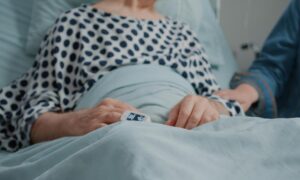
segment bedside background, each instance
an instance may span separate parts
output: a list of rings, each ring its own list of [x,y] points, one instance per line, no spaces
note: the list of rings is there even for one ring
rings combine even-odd
[[[262,47],[263,43],[274,26],[278,19],[285,9],[289,3],[289,0],[220,0],[221,7],[219,13],[219,17],[221,25],[224,31],[226,37],[230,45],[237,60],[241,70],[246,70],[251,64],[254,59],[254,55],[253,51],[249,50],[244,51],[240,49],[241,44],[249,42],[251,43],[255,43],[259,49]]]

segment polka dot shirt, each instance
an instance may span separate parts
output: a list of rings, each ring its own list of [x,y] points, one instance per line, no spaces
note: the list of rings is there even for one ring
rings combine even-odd
[[[106,74],[121,66],[143,64],[155,64],[170,67],[191,83],[198,95],[204,96],[221,103],[227,108],[231,115],[237,115],[242,110],[237,102],[224,100],[211,94],[219,89],[212,72],[203,48],[195,35],[187,25],[167,18],[162,20],[141,20],[115,15],[95,9],[89,5],[83,5],[79,7],[66,12],[59,17],[52,28],[48,32],[43,41],[40,49],[32,68],[20,78],[14,81],[8,86],[0,89],[0,149],[8,151],[15,151],[30,144],[30,132],[33,122],[42,114],[46,112],[68,112],[74,110],[77,101],[101,78]]]

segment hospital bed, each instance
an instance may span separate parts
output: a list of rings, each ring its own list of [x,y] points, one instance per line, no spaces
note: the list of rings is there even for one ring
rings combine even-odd
[[[157,179],[172,180],[182,179],[197,180],[203,179],[216,180],[248,180],[259,179],[263,180],[284,179],[295,180],[300,178],[300,119],[276,119],[272,120],[249,117],[236,117],[234,118],[224,118],[217,121],[190,131],[174,128],[152,123],[125,123],[101,129],[81,137],[64,138],[31,146],[14,153],[0,152],[0,180],[19,179],[25,180],[34,179],[93,179],[132,180],[136,179],[149,180]],[[45,18],[39,25],[38,18],[44,17],[35,15],[37,6],[49,3],[43,10],[51,15],[56,15],[48,9],[70,5],[70,7],[83,1],[79,0],[0,0],[0,87],[3,87],[26,71],[33,62],[40,29],[43,23],[49,24]],[[189,23],[198,34],[199,38],[205,45],[218,81],[223,88],[227,88],[231,77],[238,68],[213,12],[217,9],[216,0],[160,0],[157,8],[165,14]]]

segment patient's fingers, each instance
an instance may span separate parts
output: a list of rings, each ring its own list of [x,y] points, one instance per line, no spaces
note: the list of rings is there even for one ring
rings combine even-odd
[[[122,114],[123,113],[115,112],[106,112],[108,113],[103,113],[101,117],[102,118],[99,118],[100,123],[110,124],[115,123],[119,121],[120,121]]]
[[[216,120],[219,119],[219,113],[216,111],[206,111],[202,117],[201,122],[200,120],[199,126],[205,124]]]
[[[95,123],[95,125],[89,130],[91,131],[98,130],[96,129],[102,128],[108,125],[109,124],[103,123]]]
[[[188,96],[182,101],[182,102],[180,106],[180,108],[178,118],[175,126],[178,127],[184,128],[190,115],[191,114],[194,107],[194,101],[192,97]]]
[[[137,109],[132,106],[131,105],[118,100],[114,100],[114,106],[118,108],[128,109],[129,110],[136,111]]]
[[[99,105],[100,107],[102,105],[107,106],[111,106],[122,107],[120,106],[125,107],[124,103],[118,100],[110,98],[107,98],[102,101],[101,102]]]
[[[99,114],[103,113],[104,112],[117,112],[122,114],[129,109],[115,107],[113,106],[101,106],[97,107],[97,108],[99,112]]]
[[[117,99],[107,98],[108,99],[104,99],[98,106],[104,105],[105,106],[113,106],[119,108],[128,110],[133,111],[137,111],[138,113],[138,110],[132,106],[128,104],[118,100]]]
[[[206,98],[198,96],[194,96],[190,95],[188,96],[187,96],[179,103],[173,108],[169,114],[169,118],[166,124],[182,128],[191,129],[192,129],[202,124],[215,120],[217,120],[219,116],[219,113],[217,109],[211,104],[212,102]]]
[[[175,126],[179,111],[180,105],[180,103],[178,103],[170,112],[168,118],[168,122],[167,120],[166,125]]]
[[[205,107],[203,107],[202,103],[196,103],[190,116],[185,127],[187,129],[192,129],[198,126],[201,120],[205,110]]]
[[[103,128],[104,127],[108,125],[104,123],[100,123],[99,126],[99,128]]]
[[[121,116],[126,110],[127,109],[117,108],[113,106],[108,106],[102,105],[92,109],[94,110],[92,110],[87,116],[91,116],[89,117],[95,120],[93,121],[96,121],[100,123],[106,123],[108,124],[120,121]]]

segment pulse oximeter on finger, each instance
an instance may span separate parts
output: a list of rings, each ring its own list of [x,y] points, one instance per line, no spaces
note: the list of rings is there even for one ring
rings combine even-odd
[[[125,111],[121,117],[121,121],[129,121],[144,122],[151,122],[151,120],[150,116],[147,115],[142,113],[133,112],[129,111]]]

